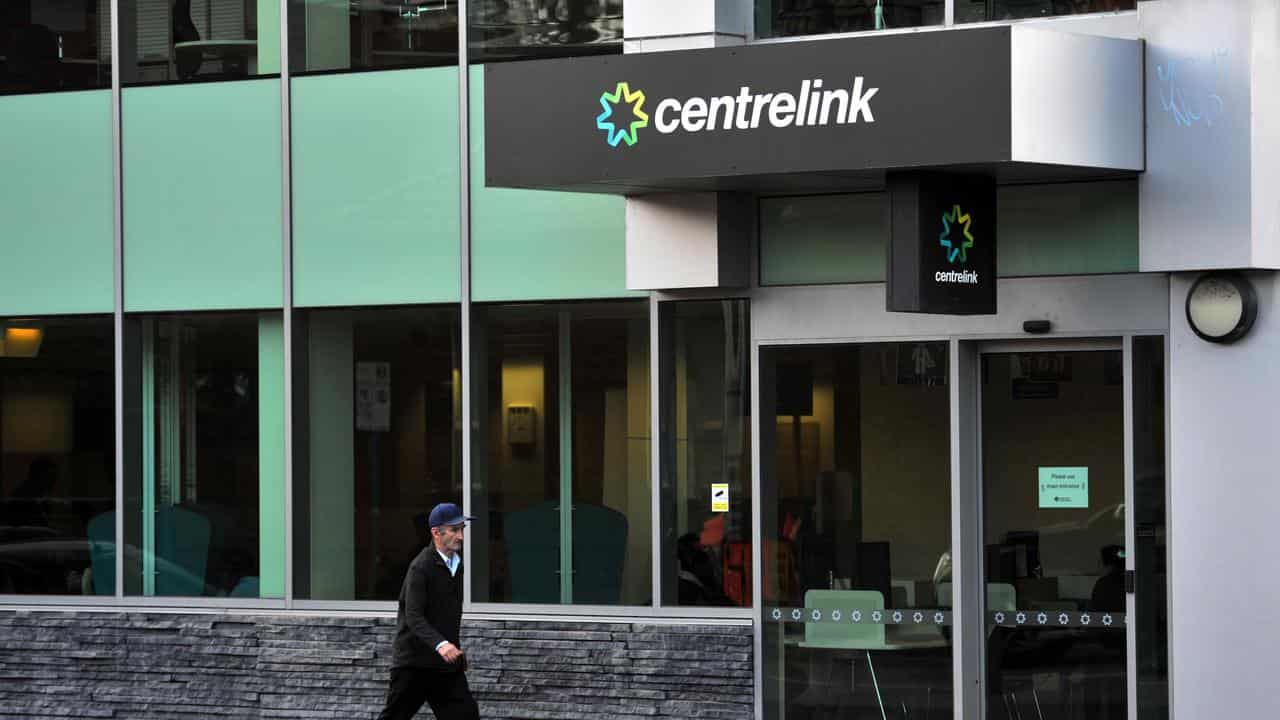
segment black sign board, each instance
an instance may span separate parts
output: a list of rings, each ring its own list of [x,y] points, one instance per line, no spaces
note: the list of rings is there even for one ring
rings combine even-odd
[[[861,178],[878,187],[886,170],[962,165],[983,167],[1011,160],[1011,31],[1007,26],[951,32],[924,33],[486,65],[484,72],[485,169],[488,186],[640,193],[657,190],[734,189],[800,178]]]
[[[996,314],[996,190],[994,181],[988,176],[912,172],[891,174],[888,179],[890,207],[890,244],[888,262],[886,299],[888,311],[962,315]]]

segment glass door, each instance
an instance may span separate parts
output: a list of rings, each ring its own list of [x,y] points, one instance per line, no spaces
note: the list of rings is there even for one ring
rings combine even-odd
[[[1124,355],[1120,341],[1057,350],[1022,352],[1016,346],[980,355],[979,398],[982,564],[985,593],[986,717],[991,720],[1035,719],[1040,720],[1112,720],[1129,717],[1130,653],[1127,607],[1132,588],[1131,533],[1125,514],[1133,496],[1128,492]]]

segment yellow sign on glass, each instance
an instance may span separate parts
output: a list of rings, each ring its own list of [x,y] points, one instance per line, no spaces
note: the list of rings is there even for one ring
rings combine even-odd
[[[729,483],[713,483],[711,486],[711,500],[712,512],[729,512]]]

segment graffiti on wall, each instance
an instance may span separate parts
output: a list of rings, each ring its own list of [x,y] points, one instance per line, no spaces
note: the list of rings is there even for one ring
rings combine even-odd
[[[1215,122],[1225,114],[1228,106],[1219,91],[1224,82],[1229,49],[1220,48],[1202,55],[1190,55],[1172,58],[1156,65],[1156,79],[1162,110],[1173,119],[1177,126],[1187,128],[1200,124],[1212,128]]]

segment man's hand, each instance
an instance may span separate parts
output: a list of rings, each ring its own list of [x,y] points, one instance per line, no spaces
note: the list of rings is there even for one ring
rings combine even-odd
[[[463,652],[450,642],[446,642],[436,650],[446,662],[453,664],[462,658]]]

